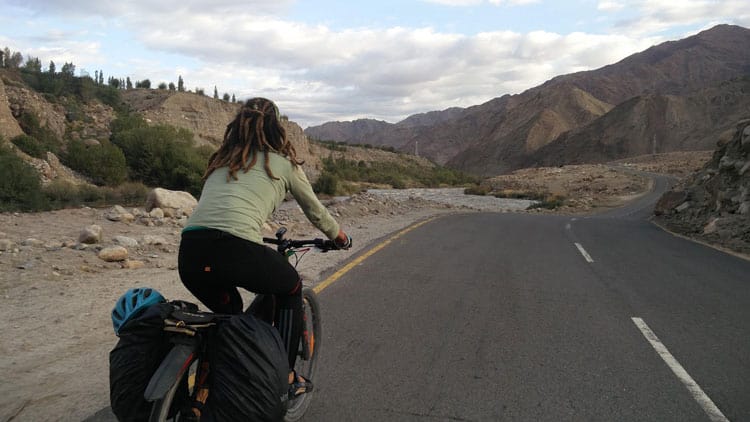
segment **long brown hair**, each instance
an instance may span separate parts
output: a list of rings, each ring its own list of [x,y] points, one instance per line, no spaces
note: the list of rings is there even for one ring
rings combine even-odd
[[[264,168],[270,178],[277,179],[273,174],[269,166],[269,151],[278,153],[289,159],[295,165],[300,165],[304,162],[297,159],[294,147],[286,138],[286,132],[281,123],[278,109],[272,101],[264,98],[254,98],[246,101],[232,122],[227,125],[221,147],[210,156],[207,169],[203,177],[204,181],[215,169],[226,166],[230,169],[226,180],[237,179],[236,172],[241,169],[246,172],[256,164],[259,151],[263,152],[265,159]]]

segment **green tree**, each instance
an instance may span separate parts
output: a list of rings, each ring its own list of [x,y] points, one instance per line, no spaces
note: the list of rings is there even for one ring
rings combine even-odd
[[[235,95],[233,94],[232,93],[231,102],[233,103],[237,102],[236,101]]]
[[[158,86],[158,89],[161,90],[166,90],[167,88],[167,84],[164,82],[160,82]]]
[[[54,61],[51,60],[48,67],[48,72],[50,75],[54,75],[56,73],[56,69]]]
[[[104,84],[103,71],[101,70],[99,70],[99,76],[98,83],[99,85],[103,85]]]
[[[72,63],[65,62],[63,66],[62,65],[61,72],[62,76],[71,78],[74,77],[75,71],[75,65]]]
[[[35,73],[41,73],[42,66],[40,61],[39,58],[35,57],[28,56],[24,68],[29,71]]]
[[[169,91],[176,91],[176,88],[174,83],[172,82],[170,82],[168,86]]]
[[[140,81],[136,81],[136,83],[135,87],[138,88],[144,88],[148,89],[151,87],[151,83],[149,79],[147,79]]]
[[[180,76],[182,75],[178,76],[178,81],[177,90],[180,92],[184,92],[185,90],[184,82],[182,76]]]
[[[218,99],[219,97],[217,88],[215,85],[214,90],[213,98],[215,99]]]
[[[133,89],[133,85],[129,77],[130,76],[126,77],[126,89],[129,90]]]
[[[228,102],[230,101],[230,97],[228,93],[224,93],[222,99],[224,100],[222,101]]]
[[[6,58],[6,67],[9,68],[14,69],[18,69],[21,65],[23,62],[23,55],[19,52],[12,52],[14,53],[8,55],[8,58]]]

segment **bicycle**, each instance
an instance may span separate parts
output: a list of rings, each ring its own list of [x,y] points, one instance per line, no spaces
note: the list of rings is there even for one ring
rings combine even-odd
[[[211,347],[211,339],[218,325],[232,316],[198,311],[197,306],[188,302],[174,301],[175,309],[166,321],[164,330],[171,334],[170,340],[174,345],[151,378],[144,394],[145,399],[153,403],[149,422],[176,421],[198,421],[201,413],[193,411],[193,404],[200,398],[208,369],[205,358]],[[303,329],[298,348],[298,358],[294,368],[296,373],[310,379],[315,377],[322,335],[320,308],[316,293],[309,286],[302,289],[303,305]],[[296,240],[283,238],[287,230],[283,227],[276,232],[276,238],[263,238],[264,242],[277,245],[277,251],[289,259],[296,256],[295,267],[312,246],[325,252],[339,248],[332,241],[321,239]],[[310,404],[314,392],[307,392],[287,401],[284,421],[289,422],[297,421],[303,416]],[[272,321],[274,303],[272,295],[258,295],[245,311],[265,321]]]

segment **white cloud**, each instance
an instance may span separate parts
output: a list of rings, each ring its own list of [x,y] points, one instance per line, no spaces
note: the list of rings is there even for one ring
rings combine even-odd
[[[623,3],[627,8],[633,12],[634,17],[620,20],[615,25],[615,30],[637,36],[656,33],[678,26],[690,26],[699,25],[703,22],[719,22],[739,24],[745,26],[750,26],[750,4],[745,0],[697,0],[683,1],[661,0],[634,0]]]
[[[106,12],[99,1],[79,2],[75,9],[62,2],[26,0],[39,13],[61,13],[65,7],[83,15],[81,27],[93,31],[127,32],[133,45],[130,51],[108,51],[107,46],[88,40],[106,38],[100,34],[90,37],[84,31],[66,32],[45,30],[15,49],[58,63],[69,61],[93,73],[92,63],[104,63],[105,75],[129,75],[131,79],[172,82],[181,74],[188,88],[200,87],[210,94],[217,85],[220,95],[227,92],[241,98],[262,95],[275,99],[286,114],[303,125],[366,117],[397,121],[415,113],[452,107],[475,105],[507,93],[518,93],[558,75],[607,65],[665,40],[659,31],[676,26],[728,21],[749,23],[747,1],[696,1],[676,3],[666,0],[601,0],[597,7],[618,18],[617,4],[623,5],[635,18],[618,22],[617,34],[561,33],[550,31],[521,32],[498,30],[469,35],[441,31],[431,27],[352,28],[339,29],[285,19],[282,11],[294,1],[236,3],[224,0],[207,5],[199,0],[127,3],[128,13],[119,2]],[[490,2],[501,4],[522,4],[529,0],[430,0],[457,6]]]
[[[426,3],[440,4],[441,5],[456,7],[461,7],[481,5],[481,4],[488,3],[497,6],[501,5],[506,3],[512,5],[524,5],[529,4],[538,3],[542,0],[420,0]]]
[[[625,6],[621,2],[609,0],[602,0],[597,5],[597,10],[608,12],[617,11],[622,10]]]

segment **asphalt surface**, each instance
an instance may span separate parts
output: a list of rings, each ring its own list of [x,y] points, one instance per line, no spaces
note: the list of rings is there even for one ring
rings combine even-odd
[[[668,180],[657,180],[655,192],[621,209],[591,218],[508,214],[471,214],[439,218],[405,235],[359,265],[321,293],[325,333],[315,399],[304,420],[313,421],[750,421],[750,262],[668,234],[645,219]],[[641,319],[693,384],[677,375],[632,319]]]
[[[304,420],[311,421],[750,421],[750,262],[668,234],[647,221],[655,201],[669,184],[669,179],[657,178],[653,192],[623,208],[589,218],[520,214],[478,213],[440,217],[402,236],[360,263],[319,294],[323,310],[324,338],[314,400]],[[110,409],[104,409],[88,421],[111,421]],[[643,325],[653,334],[644,334]]]

